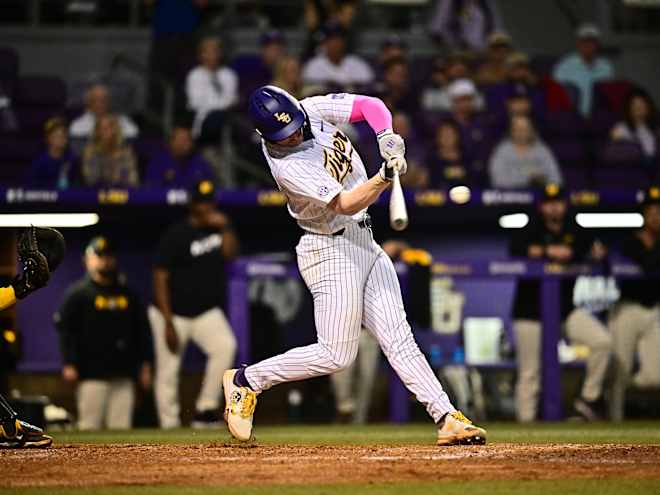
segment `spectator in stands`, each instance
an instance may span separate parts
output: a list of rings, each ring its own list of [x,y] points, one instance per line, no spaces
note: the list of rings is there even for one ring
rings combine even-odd
[[[506,59],[507,77],[508,81],[515,84],[523,84],[529,87],[537,86],[539,80],[532,70],[529,62],[529,58],[524,52],[512,52]]]
[[[490,159],[489,170],[492,187],[507,189],[541,186],[547,183],[561,184],[563,179],[558,165],[551,151],[537,136],[532,123],[528,117],[522,116],[516,116],[511,118],[509,136],[497,146]]]
[[[626,388],[631,384],[640,388],[660,388],[660,360],[657,353],[660,348],[660,324],[658,317],[660,293],[657,289],[657,279],[624,279],[619,281],[620,300],[610,313],[609,326],[613,337],[616,369],[612,393],[611,414],[613,420],[620,421],[624,419],[625,394]],[[660,272],[660,187],[654,186],[647,191],[641,208],[644,219],[644,226],[625,240],[622,247],[623,254],[639,265],[645,274],[656,275]],[[639,368],[632,377],[636,353],[638,356]]]
[[[221,380],[223,372],[233,364],[236,347],[236,340],[222,309],[225,302],[225,263],[238,254],[238,241],[229,218],[215,207],[216,190],[211,181],[200,181],[191,191],[188,215],[185,220],[172,225],[161,238],[155,257],[154,278],[154,306],[150,307],[149,314],[154,334],[157,367],[155,392],[161,428],[174,428],[180,426],[178,390],[180,365],[189,339],[193,340],[207,356],[206,372],[197,401],[193,427],[218,427],[222,421],[220,412]]]
[[[499,29],[501,25],[499,13],[493,0],[438,0],[432,14],[430,29],[431,34],[438,38],[451,48],[456,49],[468,49],[476,51],[481,51],[486,48],[488,36],[493,32]]]
[[[658,155],[658,145],[660,128],[656,119],[657,114],[654,104],[649,95],[645,92],[638,90],[631,93],[626,100],[624,107],[624,119],[616,124],[611,130],[610,134],[612,141],[629,141],[639,144],[647,164],[652,165],[656,162]]]
[[[240,81],[240,92],[243,98],[247,98],[255,89],[269,83],[275,76],[276,67],[279,62],[286,54],[286,41],[283,34],[277,30],[271,30],[262,34],[260,38],[260,53],[257,55],[244,55],[237,58],[232,64],[232,68],[238,76]]]
[[[433,188],[438,188],[453,184],[461,183],[462,184],[470,183],[470,168],[469,159],[467,159],[465,150],[462,144],[460,131],[458,125],[451,120],[445,120],[437,127],[433,146],[426,160],[426,164],[429,170],[429,186]]]
[[[391,111],[401,111],[411,115],[416,115],[419,109],[418,94],[411,86],[408,63],[405,58],[400,57],[391,59],[385,66],[382,80],[378,86],[376,92]]]
[[[520,84],[514,84],[510,86],[510,91],[505,102],[507,111],[508,121],[515,116],[523,116],[532,118],[532,103],[529,97],[529,93],[526,85]]]
[[[297,57],[289,55],[285,55],[279,59],[275,66],[274,77],[271,83],[272,84],[285,90],[298,99],[304,97],[303,92],[303,87],[301,69],[300,63]]]
[[[306,60],[316,55],[318,50],[319,43],[323,44],[324,32],[328,25],[335,25],[341,28],[345,32],[346,42],[346,46],[349,51],[354,47],[355,35],[357,34],[356,21],[359,11],[359,2],[356,0],[334,0],[329,2],[324,0],[305,0],[304,15],[305,27],[308,34],[306,42],[301,54],[301,59]]]
[[[220,40],[213,37],[208,37],[201,40],[198,46],[199,65],[190,71],[186,80],[186,91],[188,108],[196,113],[193,128],[193,135],[199,139],[200,144],[217,145],[226,119],[226,112],[232,108],[238,101],[238,78],[233,69],[223,65],[223,48]]]
[[[69,288],[60,307],[54,317],[61,339],[61,351],[63,359],[62,376],[66,382],[77,385],[78,426],[82,430],[97,430],[106,427],[112,429],[127,429],[131,427],[134,401],[134,380],[138,377],[141,387],[150,388],[152,380],[153,349],[150,329],[145,307],[135,292],[125,285],[123,278],[117,271],[117,261],[111,241],[104,237],[94,237],[86,248],[84,258],[87,275]]]
[[[424,147],[423,143],[418,137],[408,115],[404,112],[394,111],[392,123],[394,132],[398,134],[404,138],[406,145],[406,156],[408,167],[407,173],[401,177],[401,183],[405,186],[415,188],[421,188],[426,186],[428,182],[428,176],[427,171],[424,165]]]
[[[578,262],[602,260],[606,255],[606,248],[584,230],[579,228],[567,211],[568,207],[564,192],[558,185],[550,184],[544,188],[538,212],[530,220],[527,226],[517,232],[510,244],[510,255],[537,260],[546,260],[563,265]],[[603,384],[611,352],[611,337],[604,325],[589,311],[588,293],[578,308],[574,303],[576,283],[568,278],[561,281],[561,318],[570,341],[589,347],[585,377],[579,398],[574,401],[575,413],[586,420],[594,420],[601,417],[600,403],[602,399]],[[518,369],[516,388],[516,414],[519,421],[530,422],[536,419],[541,378],[540,374],[542,330],[540,319],[540,281],[531,279],[518,280],[513,311],[513,321]]]
[[[147,167],[146,180],[146,185],[150,187],[163,187],[184,189],[188,190],[201,180],[207,180],[215,182],[215,178],[211,166],[195,151],[191,131],[187,126],[178,125],[171,132],[167,148],[154,156]]]
[[[373,72],[369,65],[359,56],[346,53],[346,33],[344,29],[336,24],[325,27],[321,52],[306,63],[303,69],[303,79],[306,84],[322,85],[328,90],[342,89],[349,90],[370,84],[373,80]]]
[[[554,79],[560,82],[574,84],[579,90],[579,110],[585,118],[590,115],[592,108],[593,86],[595,82],[614,78],[614,70],[609,60],[599,54],[601,34],[598,28],[592,24],[584,24],[577,29],[577,51],[562,58],[554,69],[553,74]]]
[[[400,59],[407,59],[407,46],[404,40],[399,35],[393,34],[392,35],[388,35],[382,43],[380,49],[376,62],[377,66],[377,72],[379,76],[383,73],[385,68],[391,60]]]
[[[451,116],[458,126],[461,132],[462,140],[466,147],[478,146],[484,141],[485,135],[488,131],[476,118],[479,108],[478,94],[475,86],[471,80],[465,79],[460,79],[450,84],[447,90],[451,107]]]
[[[421,99],[422,107],[425,111],[439,111],[446,112],[451,110],[452,106],[452,100],[450,94],[450,89],[453,83],[457,81],[462,80],[470,82],[474,90],[472,96],[472,100],[475,110],[482,110],[485,106],[484,98],[476,89],[470,78],[471,73],[466,55],[462,53],[458,53],[449,56],[446,60],[436,59],[433,64],[433,70],[431,76],[431,84],[423,90]]]
[[[46,123],[44,127],[46,150],[33,160],[26,183],[31,187],[39,188],[66,189],[71,185],[75,170],[76,158],[68,147],[68,132],[66,122],[60,118],[51,118]]]
[[[476,81],[480,84],[484,85],[501,83],[506,81],[509,73],[507,62],[507,58],[511,53],[513,48],[511,39],[508,34],[501,32],[495,32],[488,37],[488,49],[485,62],[479,68],[476,75]]]
[[[85,140],[90,138],[94,132],[98,120],[103,117],[111,114],[111,107],[110,94],[108,88],[104,85],[100,84],[96,84],[89,89],[85,96],[85,101],[86,109],[85,113],[72,122],[69,129],[70,137],[74,140]],[[133,139],[138,136],[139,130],[135,123],[126,115],[117,115],[116,118],[121,130],[122,136],[126,139]]]
[[[136,157],[131,147],[124,143],[123,137],[118,118],[113,115],[105,115],[97,120],[91,141],[87,144],[83,152],[81,169],[82,183],[87,186],[94,187],[114,186],[123,187],[137,187],[139,183],[139,178]]]

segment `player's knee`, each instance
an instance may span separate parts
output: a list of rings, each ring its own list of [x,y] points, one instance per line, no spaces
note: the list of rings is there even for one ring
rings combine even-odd
[[[329,356],[330,366],[332,372],[336,372],[344,370],[353,364],[357,356],[358,345],[348,347],[344,347],[340,349],[329,349]]]

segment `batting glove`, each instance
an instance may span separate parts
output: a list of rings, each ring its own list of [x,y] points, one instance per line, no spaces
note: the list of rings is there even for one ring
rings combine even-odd
[[[398,157],[397,158],[393,158],[388,161],[383,162],[379,171],[379,174],[382,179],[389,181],[393,180],[394,173],[397,172],[400,176],[405,174],[407,170],[407,163],[404,157]]]
[[[394,158],[403,158],[405,155],[405,144],[403,139],[400,135],[393,133],[392,129],[386,129],[377,134],[377,137],[380,153],[383,159],[387,162]]]

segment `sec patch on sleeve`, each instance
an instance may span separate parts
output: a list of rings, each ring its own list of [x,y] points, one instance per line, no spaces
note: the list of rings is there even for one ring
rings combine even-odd
[[[328,195],[329,193],[329,189],[327,186],[323,185],[321,186],[320,186],[318,190],[318,194],[320,197],[324,197]]]

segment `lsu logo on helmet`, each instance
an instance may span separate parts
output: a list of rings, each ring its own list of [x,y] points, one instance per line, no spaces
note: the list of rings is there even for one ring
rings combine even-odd
[[[287,124],[291,122],[293,120],[292,119],[289,113],[283,112],[278,112],[280,113],[275,113],[274,116],[277,121],[282,122]]]

